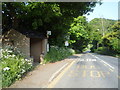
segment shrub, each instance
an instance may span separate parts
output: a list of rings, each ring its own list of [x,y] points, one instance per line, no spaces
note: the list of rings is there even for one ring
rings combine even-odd
[[[99,48],[95,50],[95,52],[101,54],[114,56],[119,57],[117,53],[115,53],[117,52],[112,49],[107,48],[109,47],[99,47]]]
[[[114,38],[112,38],[110,42],[111,45],[114,51],[117,51],[115,52],[120,54],[120,48],[119,44],[120,46],[119,40],[120,42],[120,39]]]
[[[11,84],[17,80],[21,79],[22,75],[28,71],[32,69],[32,59],[25,59],[22,55],[17,49],[13,49],[10,47],[11,48],[6,48],[2,49],[2,56],[0,62],[0,63],[2,66],[2,87],[7,87],[11,85]]]
[[[101,54],[107,54],[109,51],[107,47],[100,47],[96,49],[95,52]]]
[[[75,53],[75,51],[73,49],[61,47],[53,46],[50,48],[50,50],[46,55],[44,58],[44,63],[53,62],[55,62],[63,59]]]

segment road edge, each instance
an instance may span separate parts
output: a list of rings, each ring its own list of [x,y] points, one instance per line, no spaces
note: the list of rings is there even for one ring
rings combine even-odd
[[[57,82],[61,79],[64,74],[75,62],[76,61],[73,61],[69,64],[68,64],[66,68],[65,67],[63,71],[63,68],[61,73],[59,73],[59,75],[55,78],[54,79],[51,83],[48,83],[50,84],[46,87],[49,88],[53,88]]]
[[[52,75],[48,82],[49,83],[53,81],[60,73],[68,64],[67,62],[66,64],[65,64],[58,70],[54,73]]]

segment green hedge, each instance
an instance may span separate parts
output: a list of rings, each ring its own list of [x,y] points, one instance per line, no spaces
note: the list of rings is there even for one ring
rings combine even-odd
[[[10,48],[4,48],[6,49],[2,49],[2,56],[0,62],[0,63],[2,66],[2,87],[7,87],[11,85],[11,84],[17,80],[21,79],[22,75],[26,73],[27,72],[32,69],[32,61],[33,63],[32,59],[25,59],[23,55],[15,49],[14,50]]]
[[[67,57],[75,53],[76,52],[72,49],[63,47],[52,46],[50,49],[50,50],[46,55],[44,58],[44,63],[54,62],[59,61],[66,58]]]
[[[109,53],[109,52],[108,48],[104,47],[100,47],[96,49],[95,52],[101,54],[105,54]]]
[[[100,54],[113,56],[118,57],[120,57],[120,55],[118,54],[119,53],[111,49],[108,49],[108,47],[100,47],[97,49],[95,49],[95,53],[99,53]]]

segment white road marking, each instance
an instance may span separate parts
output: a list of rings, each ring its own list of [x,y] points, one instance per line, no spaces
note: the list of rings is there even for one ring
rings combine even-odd
[[[113,69],[115,68],[106,62],[102,60],[101,61]]]
[[[100,62],[102,62],[107,65],[111,68],[113,69],[115,68],[103,60],[96,56],[92,54],[89,54],[100,60]]]
[[[64,64],[66,65],[63,65],[60,69],[55,72],[49,80],[48,82],[51,82],[57,75],[62,69],[68,65],[68,63]]]
[[[120,76],[117,75],[118,79],[120,79]]]
[[[114,70],[110,68],[109,69],[112,73]]]
[[[92,61],[96,61],[96,59],[81,59],[78,61],[82,61],[80,62],[85,61],[89,61],[87,62]]]

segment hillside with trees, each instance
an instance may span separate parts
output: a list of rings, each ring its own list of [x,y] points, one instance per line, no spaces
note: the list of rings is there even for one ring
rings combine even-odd
[[[91,42],[93,46],[91,49],[94,53],[96,51],[102,54],[108,54],[112,55],[112,54],[114,55],[115,53],[118,54],[120,53],[119,43],[120,37],[119,39],[120,30],[119,32],[120,27],[119,24],[120,26],[120,21],[107,19],[101,18],[96,18],[94,19],[89,22],[89,26],[91,29],[91,33],[90,38],[92,42]]]

